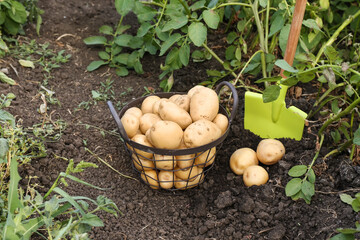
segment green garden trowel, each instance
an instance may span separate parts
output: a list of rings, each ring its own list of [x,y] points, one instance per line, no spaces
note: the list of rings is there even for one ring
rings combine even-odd
[[[263,138],[289,138],[297,140],[301,140],[303,132],[305,121],[307,114],[301,110],[293,106],[286,108],[285,98],[288,86],[280,85],[281,89],[278,99],[269,103],[264,103],[262,94],[247,91],[245,94],[245,105],[244,128],[249,130]],[[291,26],[286,49],[284,59],[290,65],[292,65],[296,50],[306,5],[306,0],[297,0],[295,7]],[[282,70],[280,74],[284,79],[283,70]]]

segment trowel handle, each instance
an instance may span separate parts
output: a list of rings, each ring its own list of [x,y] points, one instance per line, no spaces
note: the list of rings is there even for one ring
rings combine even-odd
[[[113,117],[118,127],[120,133],[123,138],[125,138],[124,140],[127,142],[131,141],[130,140],[126,133],[126,132],[121,122],[121,120],[111,101],[107,101],[108,106]]]
[[[291,25],[287,43],[286,50],[284,56],[284,60],[291,66],[292,66],[296,51],[300,34],[302,24],[307,2],[307,0],[296,0],[295,8],[294,11]],[[284,79],[285,77],[283,74],[284,70],[282,68],[280,74]]]

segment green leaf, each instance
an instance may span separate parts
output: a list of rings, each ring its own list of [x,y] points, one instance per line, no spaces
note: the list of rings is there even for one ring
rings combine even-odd
[[[350,205],[351,205],[354,199],[355,198],[353,198],[348,194],[340,194],[340,197],[341,201]]]
[[[144,24],[143,22],[139,28],[138,27],[137,35],[138,37],[142,37],[145,36],[152,27],[152,25],[148,22],[144,22]]]
[[[21,179],[21,178],[18,172],[18,164],[17,159],[13,158],[10,163],[10,180],[8,192],[8,208],[10,213],[14,213],[15,209],[22,208],[23,206],[19,198],[18,189],[18,184]]]
[[[132,38],[129,42],[128,44],[130,48],[134,49],[138,49],[141,48],[144,42],[142,38],[140,37],[135,36],[137,37],[132,37]]]
[[[305,165],[297,165],[293,167],[289,170],[288,175],[292,177],[299,177],[303,175],[307,172],[308,167]]]
[[[277,14],[274,20],[271,24],[270,28],[269,37],[270,37],[281,30],[284,26],[285,22],[285,19],[283,15],[282,14],[278,14],[278,16]]]
[[[231,32],[227,35],[226,39],[228,44],[232,44],[235,40],[237,37],[238,37],[236,32]]]
[[[309,182],[311,183],[315,183],[316,179],[316,176],[314,170],[311,168],[308,172],[307,174]]]
[[[0,49],[6,52],[8,52],[8,50],[9,50],[7,45],[0,36]]]
[[[360,76],[358,75],[353,75],[350,79],[350,83],[356,85],[360,85]]]
[[[89,213],[85,214],[82,218],[80,222],[83,223],[90,225],[92,227],[100,227],[104,226],[104,224],[102,220],[97,216],[93,214]]]
[[[285,188],[285,189],[286,196],[292,196],[296,194],[301,190],[302,184],[302,180],[299,178],[292,178],[287,184]]]
[[[2,109],[0,109],[0,121],[3,122],[8,122],[12,128],[15,128],[15,119],[13,115],[6,111]]]
[[[311,81],[315,78],[316,74],[315,76],[315,72],[301,72],[303,73],[298,73],[297,75],[298,81],[302,82],[303,83],[307,83]]]
[[[58,187],[55,187],[53,191],[59,194],[60,195],[76,209],[82,216],[84,216],[86,215],[84,211],[81,207],[75,200],[75,199],[63,190]]]
[[[30,68],[34,69],[35,67],[34,63],[31,61],[30,60],[26,60],[20,59],[19,62],[21,66]]]
[[[95,70],[102,66],[107,64],[108,63],[102,60],[96,60],[98,61],[94,61],[90,63],[87,67],[87,71],[89,71],[90,72]]]
[[[359,212],[360,210],[360,201],[357,199],[355,199],[352,203],[351,205],[353,209],[355,212]]]
[[[110,59],[110,55],[106,52],[104,51],[100,51],[98,54],[100,58],[100,59],[105,60],[109,60]]]
[[[190,54],[190,46],[188,44],[184,44],[179,50],[179,56],[181,63],[185,66],[187,66],[189,62]]]
[[[105,45],[107,43],[107,39],[103,36],[90,36],[92,37],[88,37],[83,40],[86,45]]]
[[[207,29],[204,25],[203,23],[197,22],[193,22],[189,27],[189,37],[194,44],[195,45],[199,47],[204,43],[207,37]]]
[[[114,58],[114,60],[117,64],[118,63],[125,65],[129,64],[128,63],[128,59],[130,54],[128,53],[123,53],[118,55]]]
[[[302,184],[301,190],[304,194],[305,196],[309,197],[310,200],[311,198],[315,193],[315,189],[314,184],[309,182],[310,181],[305,180]]]
[[[12,1],[12,9],[9,9],[7,12],[8,16],[14,21],[20,24],[22,24],[26,22],[27,18],[27,13],[25,8],[20,2],[16,1]]]
[[[288,72],[295,73],[299,71],[295,69],[287,63],[284,59],[279,59],[281,60],[277,60],[275,63],[275,65],[279,67]]]
[[[298,82],[298,78],[295,76],[291,76],[293,77],[289,77],[285,79],[281,80],[281,84],[286,86],[290,86],[288,87],[296,85]]]
[[[99,28],[99,32],[106,35],[112,35],[113,33],[113,29],[112,27],[107,25],[104,25]]]
[[[175,43],[183,36],[180,35],[182,34],[176,33],[172,35],[162,44],[162,46],[161,47],[159,56],[161,56]]]
[[[129,73],[127,68],[123,67],[118,67],[116,70],[116,74],[121,77],[127,76]]]
[[[258,80],[255,81],[255,83],[271,82],[277,82],[281,80],[283,78],[280,76],[273,76],[275,77],[262,78]]]
[[[306,19],[308,20],[303,20],[303,23],[302,24],[307,27],[311,29],[315,29],[321,31],[321,30],[314,19]]]
[[[16,85],[16,84],[15,80],[14,80],[6,75],[6,74],[1,71],[0,72],[0,81],[1,81],[10,85]]]
[[[162,29],[163,32],[166,32],[170,30],[175,30],[180,28],[184,26],[188,23],[188,19],[186,15],[185,15],[178,17],[174,18],[170,21],[166,23]]]
[[[233,60],[235,57],[236,46],[232,45],[230,45],[230,46],[226,48],[225,53],[225,59],[229,61],[229,60]]]
[[[286,48],[288,38],[290,30],[290,26],[292,25],[288,24],[284,26],[281,30],[279,36],[279,46],[281,50],[283,56],[284,56]]]
[[[360,128],[359,128],[355,131],[354,136],[353,143],[359,146],[360,146]]]
[[[279,85],[271,85],[265,89],[263,93],[263,102],[266,103],[274,101],[277,99],[280,93],[280,89],[281,89]]]
[[[55,240],[59,240],[63,239],[65,235],[69,230],[72,225],[73,221],[72,220],[73,217],[71,215],[69,220],[68,218],[68,222],[67,225],[59,230],[58,233],[54,239]]]
[[[330,62],[334,62],[339,58],[339,54],[335,48],[331,46],[326,46],[324,50],[324,53]]]
[[[133,38],[133,36],[128,34],[123,34],[119,36],[115,39],[114,43],[115,42],[118,45],[124,47],[129,47],[129,43]]]
[[[121,16],[125,16],[126,15],[132,10],[135,5],[135,1],[133,0],[115,0],[115,7],[117,11]]]
[[[208,27],[213,29],[217,29],[220,21],[220,17],[217,12],[216,12],[213,10],[206,10],[202,12],[203,18]]]
[[[330,240],[355,240],[355,236],[352,234],[346,234],[340,233],[330,238]]]
[[[0,160],[5,158],[9,149],[8,140],[4,138],[0,138]]]

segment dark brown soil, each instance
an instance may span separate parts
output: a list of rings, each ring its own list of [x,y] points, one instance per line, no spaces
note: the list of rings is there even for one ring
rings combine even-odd
[[[100,194],[112,199],[123,212],[123,216],[117,218],[104,212],[99,213],[106,226],[92,230],[90,237],[96,239],[258,239],[327,239],[335,234],[336,227],[353,227],[355,222],[359,217],[350,206],[341,202],[339,196],[341,192],[356,193],[360,184],[360,168],[352,166],[346,153],[322,162],[322,156],[331,150],[331,141],[326,141],[316,164],[316,193],[310,205],[301,200],[295,202],[285,195],[284,188],[290,177],[286,174],[292,166],[299,164],[309,164],[314,157],[316,145],[316,123],[312,123],[304,129],[304,134],[301,141],[282,139],[287,151],[283,160],[272,166],[267,166],[270,178],[267,184],[259,187],[245,187],[241,177],[233,174],[229,167],[229,158],[236,149],[242,147],[256,148],[260,138],[243,128],[243,109],[244,91],[239,89],[239,108],[229,134],[218,153],[214,166],[209,172],[204,182],[199,187],[184,191],[153,190],[138,181],[122,177],[87,151],[86,147],[121,173],[138,178],[137,174],[133,169],[129,158],[119,137],[108,133],[103,136],[100,130],[111,131],[116,130],[116,126],[105,101],[95,103],[87,110],[76,110],[81,102],[91,101],[91,91],[100,88],[101,83],[111,76],[114,94],[116,103],[126,104],[130,100],[140,97],[145,93],[144,87],[149,87],[159,91],[159,66],[163,59],[155,56],[144,56],[143,63],[145,74],[140,76],[131,71],[128,77],[119,77],[106,67],[94,72],[87,72],[86,68],[89,63],[97,58],[98,49],[86,46],[83,42],[84,37],[97,35],[100,26],[106,24],[114,26],[120,17],[115,10],[113,0],[39,0],[40,7],[45,11],[40,36],[35,35],[34,26],[27,27],[27,36],[41,43],[50,42],[50,47],[58,50],[65,49],[67,54],[72,54],[70,61],[52,72],[54,78],[49,80],[48,88],[54,92],[61,105],[49,105],[48,115],[52,112],[52,120],[62,119],[68,124],[59,141],[50,141],[46,143],[48,156],[34,161],[21,171],[22,178],[26,179],[28,175],[37,176],[33,183],[40,183],[39,192],[45,192],[60,172],[65,170],[67,162],[55,156],[74,159],[76,163],[83,160],[95,163],[100,167],[80,173],[78,177],[92,184],[109,189],[102,191],[75,184],[63,188],[72,195],[84,196],[95,198]],[[27,127],[42,121],[44,117],[37,111],[42,102],[38,94],[43,78],[43,73],[37,68],[33,70],[22,68],[14,58],[8,57],[2,63],[2,67],[8,67],[10,74],[20,85],[11,87],[5,84],[0,83],[1,93],[13,92],[17,96],[9,111]],[[214,60],[204,64],[193,63],[188,67],[176,73],[173,91],[184,92],[196,84],[206,79],[206,69],[210,67],[219,67]],[[292,104],[308,112],[312,106],[307,99],[292,99]],[[130,15],[124,20],[134,27],[129,31],[136,32],[136,21],[134,17]],[[10,64],[19,72],[17,77]],[[308,94],[317,90],[309,88]],[[91,128],[86,128],[83,124],[89,124]],[[218,37],[213,37],[215,41],[219,41]]]

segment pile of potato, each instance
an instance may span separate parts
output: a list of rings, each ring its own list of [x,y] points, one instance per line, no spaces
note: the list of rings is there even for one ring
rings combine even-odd
[[[142,102],[140,107],[132,107],[127,110],[121,118],[122,124],[129,138],[133,141],[142,145],[162,149],[182,149],[198,147],[210,143],[222,136],[228,128],[228,118],[219,112],[219,99],[217,93],[212,89],[199,85],[192,88],[185,94],[177,94],[173,95],[169,98],[161,98],[155,95],[148,96]],[[194,187],[201,183],[204,178],[203,169],[213,163],[215,159],[216,146],[204,152],[196,153],[187,155],[169,156],[154,154],[134,148],[128,145],[133,153],[132,157],[134,165],[141,173],[142,179],[150,184],[153,189],[157,189],[161,188],[168,189],[174,188],[183,189]]]
[[[264,139],[259,142],[256,151],[250,148],[245,147],[237,149],[230,157],[230,167],[233,172],[238,175],[243,175],[243,181],[245,185],[249,187],[255,185],[260,185],[264,184],[268,181],[269,177],[268,173],[263,167],[259,165],[259,161],[260,162],[265,165],[272,165],[276,163],[281,160],[285,153],[285,148],[281,141],[274,139]]]

